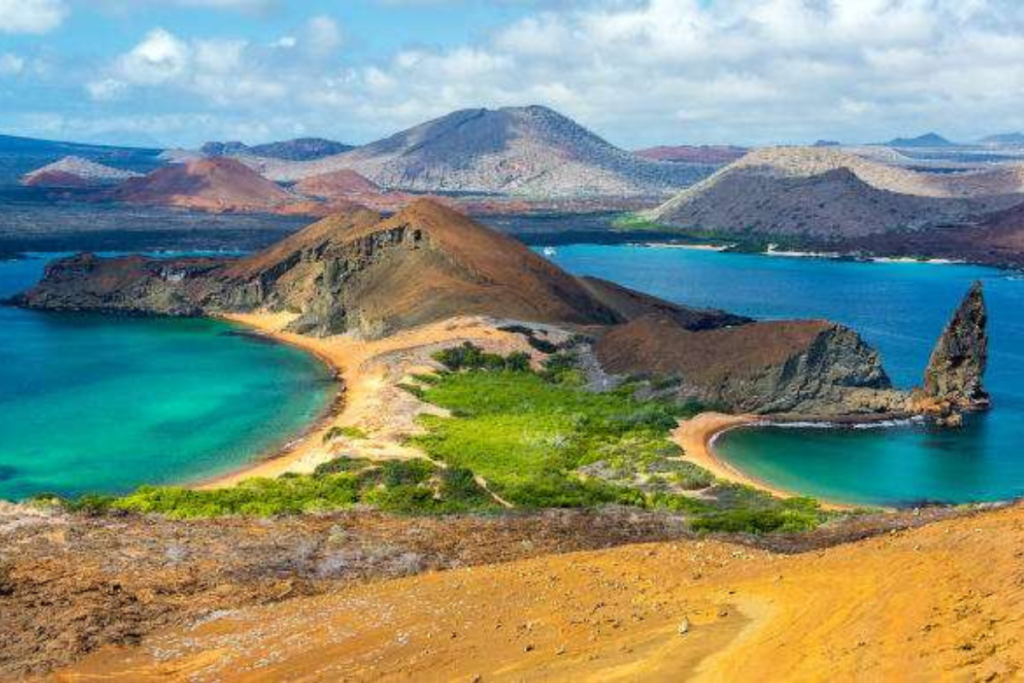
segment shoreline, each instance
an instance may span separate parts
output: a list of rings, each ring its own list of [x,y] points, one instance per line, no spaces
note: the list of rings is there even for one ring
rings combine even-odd
[[[425,454],[406,443],[406,438],[420,429],[416,419],[423,413],[443,414],[439,408],[421,402],[398,386],[412,374],[432,371],[436,366],[431,359],[432,353],[441,348],[469,340],[492,351],[536,353],[520,335],[498,329],[499,322],[481,317],[454,318],[404,330],[380,339],[362,339],[351,333],[318,338],[285,331],[286,326],[295,318],[294,314],[261,312],[246,314],[225,314],[217,317],[241,326],[252,334],[295,347],[314,355],[332,370],[341,389],[326,412],[295,439],[225,473],[182,483],[184,487],[203,490],[231,487],[251,478],[275,478],[287,473],[310,474],[319,465],[341,456],[377,460],[423,458]],[[326,440],[327,432],[336,427],[357,427],[366,437],[338,435]]]
[[[311,344],[304,344],[286,337],[284,331],[276,331],[250,321],[242,320],[236,314],[225,314],[217,318],[240,326],[242,333],[295,348],[311,355],[327,368],[336,390],[332,398],[313,420],[294,437],[282,445],[266,449],[250,461],[224,473],[206,477],[184,484],[188,488],[203,490],[231,487],[247,479],[266,477],[271,478],[280,476],[304,457],[318,442],[322,444],[324,436],[345,412],[347,386],[342,368],[329,356]]]
[[[684,451],[683,459],[691,462],[709,471],[716,477],[730,482],[749,486],[783,499],[804,496],[801,493],[777,487],[741,471],[723,459],[715,452],[714,444],[717,439],[729,431],[758,424],[764,422],[764,418],[754,415],[732,415],[706,411],[680,423],[672,433],[672,438]],[[858,507],[850,504],[815,497],[823,509],[835,511],[849,511]]]

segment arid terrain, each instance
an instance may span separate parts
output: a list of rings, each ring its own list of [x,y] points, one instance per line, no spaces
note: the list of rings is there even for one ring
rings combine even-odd
[[[768,675],[775,680],[867,679],[878,680],[1015,680],[1024,662],[1019,635],[1024,511],[1018,506],[887,533],[852,543],[791,554],[713,539],[677,538],[610,549],[546,555],[536,551],[586,547],[588,533],[579,533],[568,547],[525,519],[490,539],[509,549],[505,563],[432,571],[418,576],[337,586],[308,597],[299,580],[277,586],[290,599],[208,613],[207,618],[177,619],[135,647],[107,647],[55,675],[56,680],[391,680],[638,680],[642,679],[747,680]],[[332,523],[342,527],[341,544],[367,533],[328,518],[302,522],[329,538]],[[419,537],[430,542],[436,523],[420,523]],[[460,528],[467,550],[483,539]],[[315,566],[321,547],[316,545],[305,562]],[[18,573],[11,583],[17,589],[30,579]],[[576,515],[552,516],[559,528]],[[530,533],[529,543],[510,529]],[[485,552],[473,559],[499,559]],[[236,523],[221,537],[236,534]],[[667,532],[655,525],[654,536]]]

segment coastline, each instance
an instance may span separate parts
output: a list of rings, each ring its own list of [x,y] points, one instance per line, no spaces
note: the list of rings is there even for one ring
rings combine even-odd
[[[519,334],[499,330],[494,320],[477,317],[455,318],[403,331],[383,338],[368,340],[349,334],[317,338],[286,331],[287,325],[295,318],[295,314],[262,312],[247,314],[226,314],[219,317],[280,343],[292,345],[316,356],[332,370],[341,387],[331,407],[298,437],[284,446],[223,474],[185,483],[187,487],[204,490],[229,487],[251,478],[274,478],[287,473],[310,474],[319,465],[343,455],[374,460],[423,458],[424,453],[406,444],[406,437],[419,431],[418,415],[429,412],[444,414],[440,409],[420,401],[398,386],[411,375],[434,370],[431,354],[445,346],[471,341],[492,351],[536,353]],[[336,428],[357,427],[366,437],[339,435],[326,439],[328,432]]]
[[[323,411],[294,438],[283,445],[268,450],[258,455],[251,461],[224,473],[203,478],[185,485],[191,488],[202,490],[230,487],[250,478],[272,478],[282,475],[311,455],[316,455],[315,445],[322,442],[326,433],[337,421],[344,411],[346,400],[346,386],[342,369],[331,356],[312,345],[285,336],[283,328],[290,320],[282,316],[278,319],[268,315],[259,320],[249,316],[242,317],[234,314],[218,316],[222,320],[241,325],[246,333],[298,348],[314,357],[328,368],[336,385],[336,393]]]
[[[752,487],[766,492],[783,499],[802,496],[803,494],[773,486],[763,481],[745,474],[722,459],[715,453],[714,442],[728,431],[762,422],[764,418],[754,415],[734,415],[712,412],[705,412],[680,422],[672,434],[673,439],[684,451],[684,459],[706,469],[719,479]],[[823,509],[838,511],[855,509],[855,506],[835,501],[817,499]]]

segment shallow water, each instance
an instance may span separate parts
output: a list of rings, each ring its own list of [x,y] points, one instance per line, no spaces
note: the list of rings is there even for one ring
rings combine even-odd
[[[240,329],[219,321],[122,318],[83,314],[47,314],[0,307],[0,474],[0,498],[17,499],[42,492],[74,495],[86,492],[123,492],[141,484],[180,482],[228,472],[296,437],[327,405],[335,391],[329,372],[318,360],[298,350],[239,333]],[[45,262],[41,260],[0,262],[0,298],[11,295],[38,280]]]
[[[1019,275],[982,267],[905,263],[863,263],[632,246],[577,246],[557,248],[554,260],[573,272],[603,277],[680,302],[720,308],[761,318],[829,318],[852,326],[882,353],[884,364],[897,386],[910,387],[919,381],[935,341],[972,280],[982,279],[990,311],[990,360],[987,386],[993,397],[993,412],[970,418],[963,430],[950,431],[919,424],[885,429],[839,429],[763,428],[734,430],[718,439],[716,452],[742,471],[779,487],[839,501],[863,504],[905,505],[923,501],[961,502],[1003,499],[1024,496],[1024,282]]]

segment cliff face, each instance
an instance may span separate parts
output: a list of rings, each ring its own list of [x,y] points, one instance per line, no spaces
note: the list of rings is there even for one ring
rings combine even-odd
[[[679,379],[678,395],[712,405],[719,405],[736,412],[783,413],[822,417],[871,413],[901,412],[904,408],[905,395],[893,390],[876,351],[863,342],[853,330],[825,321],[793,321],[765,322],[701,332],[688,331],[666,317],[648,316],[610,330],[595,346],[602,367],[617,374],[643,373]]]
[[[989,396],[982,385],[987,363],[987,310],[980,281],[975,282],[962,300],[933,350],[918,397],[921,402],[934,404],[934,410],[944,413],[988,409],[990,402]]]

